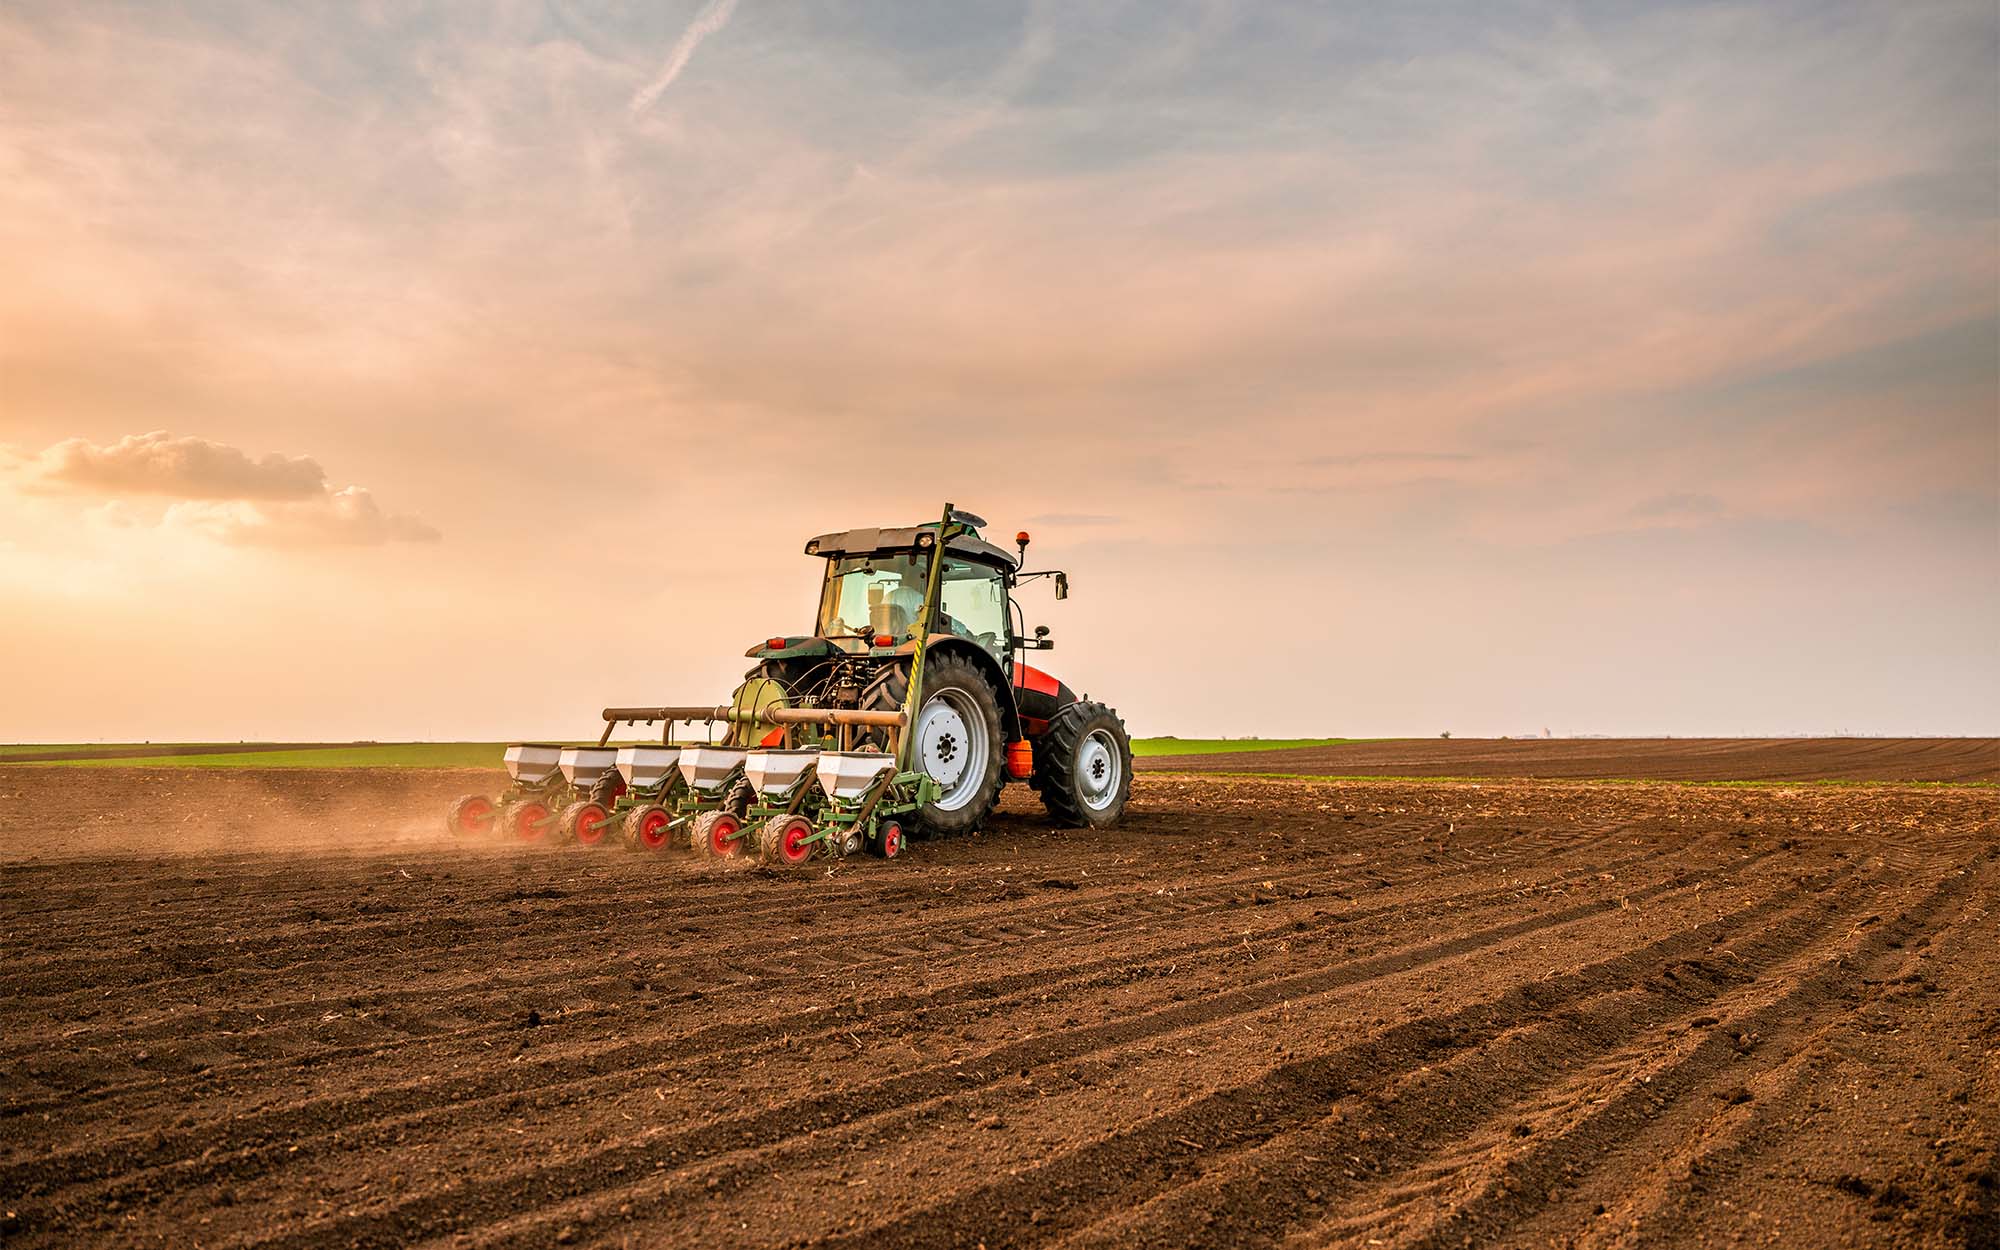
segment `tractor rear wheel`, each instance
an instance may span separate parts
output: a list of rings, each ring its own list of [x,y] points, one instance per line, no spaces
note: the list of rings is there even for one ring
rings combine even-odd
[[[948,653],[925,657],[924,701],[909,732],[912,736],[911,768],[929,773],[944,789],[940,798],[915,813],[911,830],[923,837],[968,833],[980,827],[996,805],[1005,779],[1002,715],[998,692],[970,660]],[[875,698],[885,706],[900,707],[908,684],[907,670],[877,685]]]
[[[1085,828],[1103,827],[1116,821],[1129,800],[1133,760],[1126,726],[1113,710],[1095,702],[1081,701],[1062,708],[1052,720],[1047,731],[1035,745],[1035,785],[1050,815],[1066,826]]]
[[[618,799],[625,793],[627,786],[621,774],[615,769],[606,769],[590,787],[587,796],[588,801],[600,805],[608,812],[615,806]]]

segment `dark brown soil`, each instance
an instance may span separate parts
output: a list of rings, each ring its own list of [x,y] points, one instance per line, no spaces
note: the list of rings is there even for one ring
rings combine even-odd
[[[1145,776],[1128,822],[1103,834],[1053,831],[1021,793],[982,836],[916,845],[905,858],[774,871],[623,852],[452,843],[439,830],[442,803],[479,775],[0,768],[0,1191],[6,1244],[324,1247],[633,1245],[1092,1246],[1992,1245],[2000,1219],[2000,794],[1985,788],[1591,786],[1567,783],[1315,782]]]
[[[1813,738],[1809,739],[1407,739],[1358,742],[1332,746],[1185,756],[1160,756],[1139,760],[1141,770],[1347,776],[1569,779],[1637,779],[1667,781],[1753,781],[2000,782],[2000,738]]]
[[[310,749],[328,744],[294,743],[215,743],[211,744],[156,744],[90,745],[62,749],[45,746],[25,745],[0,746],[0,764],[34,762],[39,763],[102,760],[126,760],[199,755],[256,753]]]

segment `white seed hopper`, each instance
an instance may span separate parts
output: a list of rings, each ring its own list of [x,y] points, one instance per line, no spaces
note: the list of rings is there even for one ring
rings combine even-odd
[[[689,746],[681,749],[678,765],[685,780],[695,790],[712,793],[720,788],[747,753],[746,748],[711,746]]]
[[[764,795],[778,795],[788,791],[813,769],[820,753],[815,749],[789,749],[785,750],[752,750],[745,757],[745,773],[752,786]]]
[[[618,748],[616,766],[628,786],[640,789],[650,789],[659,785],[674,770],[682,752],[682,748],[677,746],[636,746]]]
[[[616,749],[607,747],[564,747],[560,751],[559,767],[565,779],[575,786],[583,789],[591,786],[609,769],[616,765]]]
[[[505,765],[510,777],[519,782],[532,785],[546,781],[557,768],[562,748],[554,745],[540,744],[511,745],[504,754]]]
[[[817,759],[817,775],[821,787],[835,798],[852,799],[861,795],[878,776],[895,768],[894,755],[877,752],[820,752]]]

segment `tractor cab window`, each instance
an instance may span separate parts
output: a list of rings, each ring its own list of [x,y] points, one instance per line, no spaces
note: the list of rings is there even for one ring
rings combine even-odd
[[[948,558],[945,563],[941,602],[942,619],[940,629],[977,642],[998,655],[1007,648],[1007,598],[1000,573],[989,566]]]
[[[924,561],[904,554],[839,557],[829,561],[817,625],[820,637],[889,635],[900,641],[909,638],[923,604],[928,574]],[[999,570],[959,559],[946,559],[941,597],[941,618],[933,628],[978,642],[999,655],[1007,646],[1006,590]]]
[[[829,561],[817,626],[820,637],[888,634],[900,640],[908,638],[923,604],[927,577],[926,570],[916,558],[900,555],[847,556]]]

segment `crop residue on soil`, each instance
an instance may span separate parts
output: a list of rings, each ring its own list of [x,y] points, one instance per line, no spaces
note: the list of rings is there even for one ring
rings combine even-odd
[[[2000,1123],[2000,796],[1989,789],[1592,787],[1557,783],[1326,783],[1148,776],[1126,825],[1105,833],[1056,832],[1018,795],[984,836],[916,846],[904,860],[719,872],[621,851],[452,845],[435,829],[464,775],[1,769],[0,1182],[7,1244],[353,1245],[1366,1246],[1745,1244],[1989,1246],[2000,1217],[1993,1151]]]

